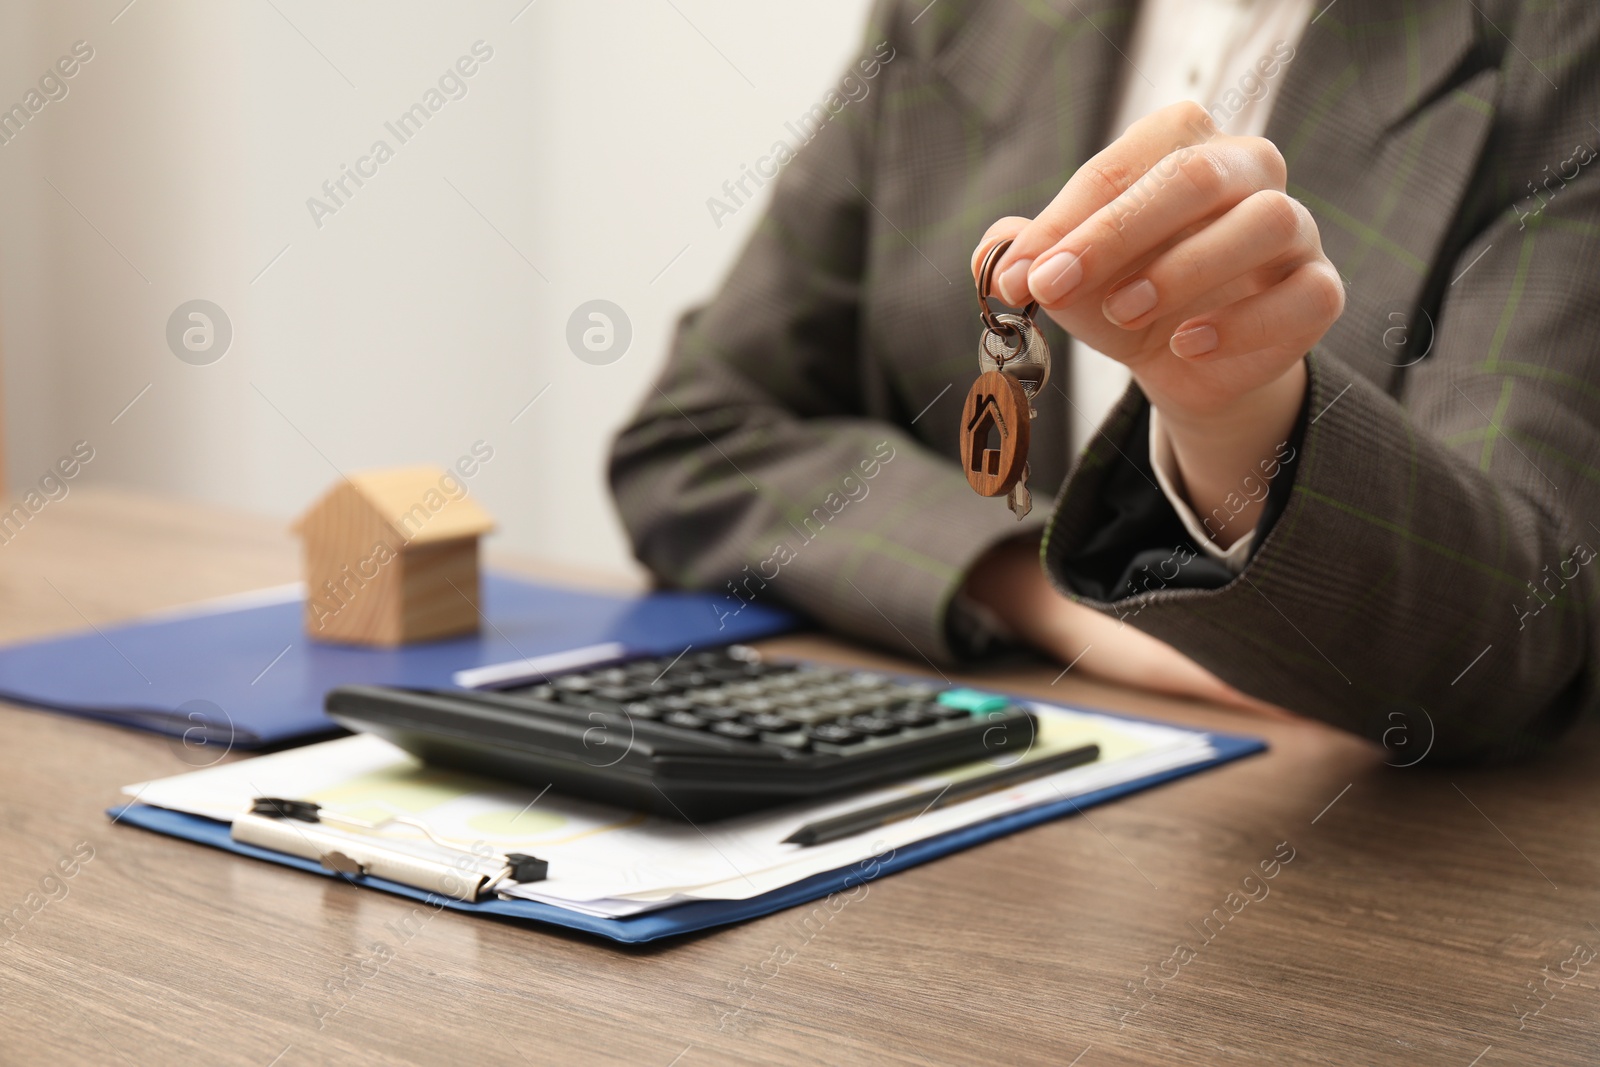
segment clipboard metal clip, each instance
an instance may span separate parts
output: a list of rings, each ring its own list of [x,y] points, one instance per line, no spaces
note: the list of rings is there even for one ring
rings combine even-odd
[[[326,812],[316,802],[268,797],[253,798],[249,811],[235,817],[230,834],[235,841],[315,860],[326,869],[347,878],[375,877],[471,903],[481,900],[505,882],[538,882],[548,877],[548,862],[522,853],[499,854],[467,848],[436,835],[423,821],[400,815],[375,823]],[[388,823],[398,823],[421,831],[433,846],[452,855],[450,859],[424,857],[381,836]]]

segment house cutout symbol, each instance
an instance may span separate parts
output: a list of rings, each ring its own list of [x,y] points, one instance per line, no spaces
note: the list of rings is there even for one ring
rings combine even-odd
[[[1003,415],[994,394],[987,394],[982,397],[982,402],[967,427],[967,433],[972,445],[970,451],[972,471],[998,478],[1000,472],[1001,450],[987,447],[990,431],[996,431],[1002,443],[1009,436]]]

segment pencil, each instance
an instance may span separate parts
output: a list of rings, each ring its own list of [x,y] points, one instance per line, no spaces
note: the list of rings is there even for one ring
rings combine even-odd
[[[1092,762],[1099,758],[1100,750],[1098,744],[1090,744],[1039,759],[1022,762],[958,783],[805,824],[782,842],[808,846],[826,843],[863,832],[883,825],[1073,767]]]

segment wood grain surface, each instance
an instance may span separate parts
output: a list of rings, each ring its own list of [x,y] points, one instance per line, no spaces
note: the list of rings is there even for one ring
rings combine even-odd
[[[305,578],[309,591],[304,614],[306,634],[325,641],[387,647],[476,632],[479,626],[479,537],[493,528],[493,520],[464,490],[460,479],[436,466],[357,471],[326,492],[294,525],[304,544]]]
[[[0,705],[0,911],[40,894],[48,901],[0,949],[0,1064],[648,1064],[1145,1064],[1592,1064],[1600,1060],[1600,960],[1583,954],[1600,947],[1600,778],[1592,729],[1540,764],[1483,771],[1406,767],[1426,738],[1379,749],[1314,724],[1258,719],[1095,685],[1040,665],[959,674],[960,680],[1267,737],[1271,752],[876,881],[841,905],[808,908],[635,950],[524,924],[470,918],[111,823],[104,813],[125,783],[181,772],[194,756],[167,739]],[[295,579],[295,545],[278,524],[183,503],[76,490],[0,550],[0,638],[13,639],[106,624],[158,607]],[[807,636],[773,644],[828,660],[934,672]],[[1259,864],[1294,854],[1265,881]]]
[[[990,497],[1008,494],[1021,478],[1027,462],[1031,430],[1028,399],[1021,385],[1001,371],[985,371],[974,381],[964,402],[961,420],[961,456],[969,485],[982,496]],[[997,438],[997,446],[991,449],[987,444],[991,432]]]

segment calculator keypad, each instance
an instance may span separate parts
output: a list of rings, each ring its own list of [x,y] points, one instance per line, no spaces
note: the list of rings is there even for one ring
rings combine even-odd
[[[557,677],[546,683],[504,691],[504,696],[523,696],[617,716],[653,721],[669,727],[765,745],[791,753],[815,752],[845,755],[925,735],[944,724],[971,718],[967,710],[938,702],[939,687],[902,681],[885,675],[804,664],[766,663],[741,647],[681,655],[678,659],[652,659]]]

